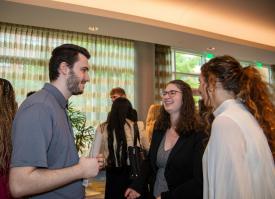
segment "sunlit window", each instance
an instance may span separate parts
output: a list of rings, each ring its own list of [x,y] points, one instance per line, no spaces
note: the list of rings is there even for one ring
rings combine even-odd
[[[45,82],[49,82],[48,71],[48,62],[51,55],[51,51],[56,47],[65,43],[72,43],[86,48],[92,54],[89,62],[91,69],[89,70],[90,80],[86,85],[84,94],[71,97],[70,100],[80,111],[86,113],[87,119],[87,123],[96,126],[100,123],[106,120],[111,104],[109,97],[109,92],[111,88],[118,86],[124,88],[130,101],[134,104],[134,68],[135,64],[134,42],[130,40],[113,38],[82,33],[59,30],[35,27],[4,23],[0,22],[0,77],[7,79],[11,82],[15,90],[17,102],[20,104],[26,98],[26,94],[30,91],[36,91],[42,88]]]
[[[174,65],[173,78],[176,79],[180,79],[184,81],[189,84],[193,91],[194,98],[196,102],[200,99],[198,91],[199,84],[199,80],[200,68],[204,61],[203,57],[201,55],[175,50],[173,51],[174,59]]]

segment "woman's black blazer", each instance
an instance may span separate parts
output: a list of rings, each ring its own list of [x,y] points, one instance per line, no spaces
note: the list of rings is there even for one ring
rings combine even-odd
[[[203,198],[203,185],[202,162],[202,158],[204,150],[203,143],[205,136],[202,132],[188,132],[181,135],[169,155],[164,174],[166,179],[169,191],[161,193],[161,199],[196,199]],[[156,164],[157,155],[158,149],[163,138],[166,132],[154,130],[153,135],[147,161],[142,165],[142,173],[141,177],[134,181],[130,187],[140,192],[141,192],[149,178],[150,190],[153,190],[156,175],[158,168]]]

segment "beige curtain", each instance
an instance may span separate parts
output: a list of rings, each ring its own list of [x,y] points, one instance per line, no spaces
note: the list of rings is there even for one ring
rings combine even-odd
[[[0,76],[8,80],[12,83],[16,93],[16,97],[19,104],[25,99],[27,92],[39,90],[45,83],[49,81],[48,74],[48,61],[52,51],[55,47],[65,43],[71,43],[79,45],[88,49],[91,54],[91,58],[89,62],[91,66],[90,75],[91,81],[86,85],[84,94],[79,96],[74,96],[70,99],[76,108],[87,114],[87,123],[96,126],[101,122],[106,120],[107,114],[110,109],[111,103],[109,96],[109,89],[119,86],[125,89],[130,100],[134,104],[134,46],[133,41],[102,36],[59,30],[20,25],[4,23],[0,22]]]
[[[155,102],[158,103],[159,103],[161,99],[160,96],[160,90],[165,88],[166,84],[170,81],[172,80],[172,73],[173,69],[172,62],[172,54],[171,47],[167,46],[160,45],[156,44],[155,47]]]

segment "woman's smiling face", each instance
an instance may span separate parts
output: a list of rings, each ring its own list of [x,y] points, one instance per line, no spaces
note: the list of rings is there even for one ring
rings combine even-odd
[[[167,85],[165,90],[163,91],[162,96],[162,101],[165,109],[169,114],[177,112],[179,112],[182,104],[182,96],[183,94],[181,90],[174,84],[171,83]]]

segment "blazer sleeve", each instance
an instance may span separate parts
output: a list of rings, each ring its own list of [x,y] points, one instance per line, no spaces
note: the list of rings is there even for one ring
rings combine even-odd
[[[181,184],[177,187],[171,191],[163,192],[162,191],[161,198],[162,199],[168,199],[189,198],[202,198],[203,196],[203,183],[202,162],[202,158],[204,151],[203,141],[206,136],[202,133],[196,133],[195,140],[194,148],[193,169],[193,178]]]

